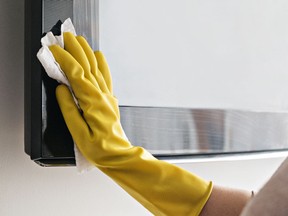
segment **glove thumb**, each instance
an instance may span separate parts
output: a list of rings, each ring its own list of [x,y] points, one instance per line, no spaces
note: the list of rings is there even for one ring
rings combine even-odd
[[[76,139],[78,138],[89,134],[89,130],[88,126],[82,116],[80,112],[80,111],[75,103],[72,95],[68,87],[67,86],[62,84],[62,85],[57,86],[56,91],[56,97],[63,116],[67,126],[73,138],[74,142],[79,143],[81,141]]]

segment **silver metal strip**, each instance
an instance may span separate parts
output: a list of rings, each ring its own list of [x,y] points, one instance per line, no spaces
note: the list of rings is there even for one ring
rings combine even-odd
[[[242,161],[253,160],[266,159],[281,158],[285,159],[288,155],[288,150],[284,150],[282,151],[261,152],[241,153],[221,154],[211,155],[207,155],[203,156],[193,155],[186,157],[168,158],[162,157],[162,159],[170,163],[177,164],[201,163],[206,162],[215,162],[236,161]]]
[[[81,35],[85,37],[93,49],[94,50],[99,50],[99,0],[73,0],[73,23],[78,35]]]
[[[168,155],[172,156],[187,155],[192,155],[238,153],[245,153],[263,151],[288,150],[288,112],[272,112],[212,109],[169,108],[161,107],[120,107],[121,117],[121,121],[127,136],[133,145],[143,146],[155,155]]]

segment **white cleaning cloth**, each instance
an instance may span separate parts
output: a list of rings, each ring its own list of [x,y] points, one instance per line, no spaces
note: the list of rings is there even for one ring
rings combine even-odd
[[[37,54],[37,57],[41,63],[49,77],[50,77],[56,80],[60,83],[66,84],[70,89],[71,90],[69,82],[64,73],[61,69],[58,63],[57,63],[49,49],[49,46],[54,45],[58,45],[64,48],[63,32],[70,32],[76,35],[76,32],[74,27],[70,18],[66,19],[68,20],[65,20],[61,27],[61,35],[59,36],[54,36],[52,32],[48,32],[41,40],[42,47],[40,49]],[[76,144],[74,142],[74,148],[76,164],[77,168],[79,172],[88,171],[90,170],[95,167],[89,162],[88,162],[78,149]],[[77,105],[78,105],[78,103],[75,97],[74,98],[74,99]]]

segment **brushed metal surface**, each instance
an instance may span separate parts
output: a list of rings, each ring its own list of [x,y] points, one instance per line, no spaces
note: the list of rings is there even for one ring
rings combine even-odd
[[[284,112],[272,112],[250,111],[236,110],[214,109],[165,108],[164,107],[121,107],[121,122],[128,138],[135,145],[143,146],[151,152],[157,155],[201,154],[210,153],[252,152],[257,151],[284,150],[288,148],[288,113]]]

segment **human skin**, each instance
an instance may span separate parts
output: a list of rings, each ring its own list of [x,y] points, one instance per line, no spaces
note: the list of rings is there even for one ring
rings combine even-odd
[[[244,208],[251,198],[252,193],[244,190],[234,189],[223,187],[215,185],[210,196],[210,197],[201,212],[200,216],[239,216]]]
[[[257,194],[245,208],[241,216],[252,216],[256,215],[267,216],[275,215],[280,216],[288,216],[288,204],[287,206],[288,198],[288,189],[287,185],[288,179],[288,157],[281,165],[265,185],[261,189]]]

